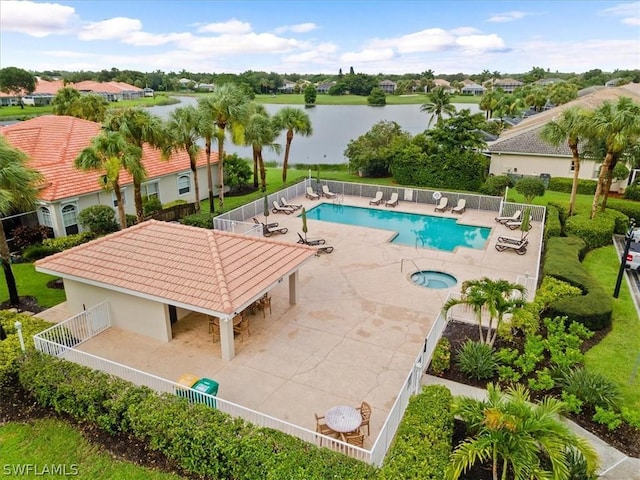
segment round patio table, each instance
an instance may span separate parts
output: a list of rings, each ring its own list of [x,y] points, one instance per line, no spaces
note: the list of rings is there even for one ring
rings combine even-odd
[[[360,412],[355,408],[348,406],[337,406],[328,410],[325,415],[325,421],[328,426],[335,431],[344,433],[348,432],[352,432],[358,429],[362,422],[362,418]]]

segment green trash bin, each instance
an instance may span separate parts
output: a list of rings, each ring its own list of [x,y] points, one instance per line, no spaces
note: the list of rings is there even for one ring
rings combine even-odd
[[[219,383],[211,379],[203,377],[194,384],[191,388],[194,390],[214,396],[218,394]],[[216,408],[216,402],[213,398],[199,396],[198,401],[204,403],[213,408]]]

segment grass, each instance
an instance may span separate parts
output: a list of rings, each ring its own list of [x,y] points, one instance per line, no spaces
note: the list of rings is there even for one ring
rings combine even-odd
[[[627,284],[623,281],[621,291],[618,299],[613,299],[612,329],[604,339],[588,351],[585,356],[585,364],[589,370],[598,372],[618,384],[621,392],[623,405],[640,413],[640,349],[640,337],[637,333],[640,328],[640,321]],[[611,245],[589,252],[582,263],[589,272],[607,292],[613,292],[620,264],[620,259],[617,254],[615,247]]]
[[[317,94],[315,105],[367,105],[367,97],[354,95],[339,95]],[[282,104],[305,105],[304,94],[296,94],[264,95],[256,95],[255,101],[259,103],[268,104]],[[388,105],[424,104],[428,102],[428,98],[426,94],[417,94],[413,95],[402,96],[394,95],[387,95],[386,100]],[[451,103],[461,103],[478,104],[480,100],[481,96],[468,96],[456,95],[451,97]]]
[[[80,433],[67,423],[57,419],[43,419],[27,424],[11,422],[0,427],[0,456],[3,470],[0,474],[11,476],[13,468],[31,466],[32,470],[27,474],[15,472],[15,476],[23,476],[27,478],[42,476],[43,468],[64,468],[67,475],[87,479],[121,480],[151,479],[166,480],[183,478],[176,475],[159,472],[123,461],[112,458],[109,454],[102,452],[95,446],[86,441]],[[45,477],[62,478],[63,475],[44,475]],[[38,468],[39,474],[33,471],[34,466]]]
[[[66,300],[64,289],[53,289],[46,286],[48,282],[57,278],[57,277],[37,272],[36,273],[35,266],[31,263],[12,264],[12,269],[16,280],[18,292],[20,296],[31,296],[36,297],[40,306],[46,308],[52,307]],[[0,284],[0,302],[8,300],[9,298],[6,282],[3,275]]]

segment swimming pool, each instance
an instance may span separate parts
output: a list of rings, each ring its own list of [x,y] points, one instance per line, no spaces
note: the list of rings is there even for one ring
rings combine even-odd
[[[310,219],[393,231],[397,233],[390,242],[414,247],[429,248],[447,251],[453,251],[456,247],[461,246],[477,249],[483,249],[492,229],[485,227],[477,227],[457,224],[457,219],[445,217],[416,214],[327,203],[321,203],[306,212],[307,218]]]

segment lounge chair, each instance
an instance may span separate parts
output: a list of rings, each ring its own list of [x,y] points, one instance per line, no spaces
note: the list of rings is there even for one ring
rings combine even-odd
[[[521,228],[522,222],[521,218],[520,220],[512,221],[508,221],[503,224],[512,230],[515,230]],[[532,222],[532,218],[530,215],[529,219],[529,223],[528,226],[527,231],[531,229],[532,227],[531,220]]]
[[[326,240],[321,238],[317,239],[306,239],[298,232],[299,241],[298,239],[297,243],[306,245],[310,246],[314,246],[318,247],[318,252],[326,253],[330,253],[334,250],[334,246],[325,246]]]
[[[302,205],[298,204],[294,204],[290,203],[283,197],[281,197],[280,202],[283,207],[293,208],[295,210],[301,209],[302,207]]]
[[[269,228],[275,228],[279,226],[279,224],[278,222],[274,222],[265,224],[259,221],[255,218],[253,218],[254,223],[258,225],[262,225],[265,226],[265,225]]]
[[[448,197],[441,197],[441,198],[438,204],[435,208],[434,211],[439,212],[437,211],[445,212],[448,206]]]
[[[466,209],[466,199],[462,198],[460,200],[459,198],[457,205],[451,209],[451,212],[454,213],[462,214]]]
[[[495,246],[496,250],[500,252],[510,249],[515,250],[517,254],[522,255],[526,254],[526,249],[529,241],[525,238],[519,241],[516,239],[509,239],[501,236]],[[500,241],[505,239],[509,241]]]
[[[273,207],[272,212],[275,213],[285,213],[288,215],[296,211],[292,208],[288,207],[283,207],[277,203],[274,199],[273,203]]]
[[[310,186],[306,188],[306,195],[305,193],[306,198],[308,198],[312,200],[317,200],[320,198],[318,194],[316,194]]]
[[[277,233],[286,234],[289,228],[285,227],[279,227],[277,223],[266,224],[259,222],[254,218],[254,222],[261,225],[263,232],[263,236],[270,237],[273,233]]]
[[[369,201],[369,205],[380,205],[381,201],[382,203],[383,196],[383,192],[381,191],[377,191],[375,197]]]
[[[505,224],[510,221],[517,221],[521,218],[522,212],[521,210],[516,210],[512,216],[501,216],[495,217],[495,220],[499,223]]]
[[[393,192],[390,197],[385,203],[385,206],[390,207],[394,207],[398,205],[398,194],[397,192]]]
[[[336,193],[330,192],[327,185],[323,185],[322,188],[322,194],[327,198],[331,199],[336,197]]]

